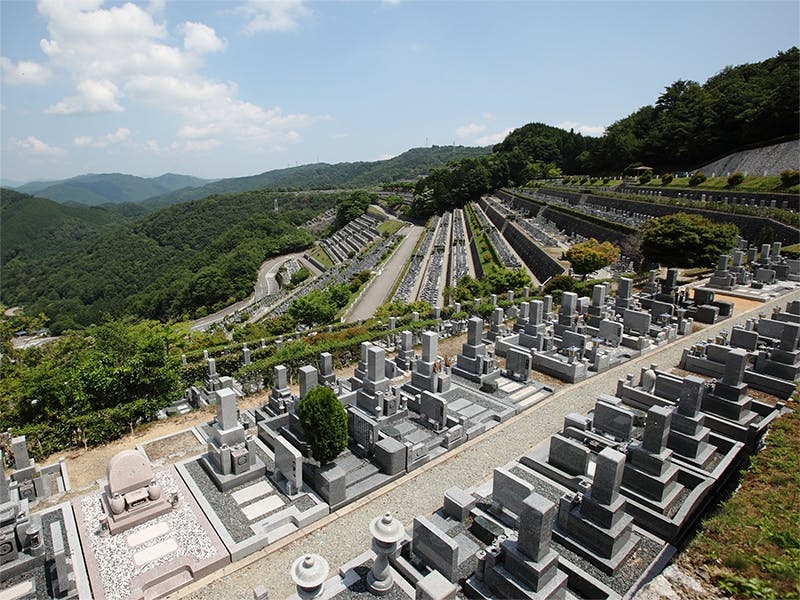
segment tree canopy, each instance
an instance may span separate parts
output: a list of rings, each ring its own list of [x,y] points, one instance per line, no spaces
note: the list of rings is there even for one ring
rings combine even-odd
[[[12,352],[13,362],[4,358],[0,385],[0,422],[14,430],[15,434],[27,434],[38,457],[80,442],[87,445],[102,444],[121,435],[141,419],[147,419],[181,395],[180,363],[177,353],[172,352],[173,335],[167,326],[151,321],[135,323],[125,320],[90,327],[85,332],[69,334],[54,342],[24,351]]]
[[[658,171],[689,170],[748,145],[763,143],[785,136],[796,136],[800,126],[800,77],[800,50],[794,47],[765,61],[726,68],[702,85],[695,81],[679,80],[667,86],[653,105],[644,106],[609,126],[601,137],[592,137],[538,123],[531,123],[514,130],[500,143],[494,146],[492,155],[464,159],[434,170],[416,183],[412,214],[424,216],[458,207],[497,187],[523,185],[533,179],[558,177],[561,173],[593,175],[618,175],[633,163],[648,164]]]
[[[307,393],[297,406],[297,413],[304,431],[305,438],[309,445],[313,456],[322,466],[337,457],[347,447],[348,439],[348,423],[345,409],[332,390],[325,386],[318,386]]]
[[[729,252],[733,247],[739,232],[735,224],[727,223],[715,223],[700,215],[681,213],[675,213],[646,221],[642,226],[641,252],[646,260],[672,267],[704,267],[714,265],[721,254]]]
[[[573,245],[569,249],[565,254],[566,260],[570,262],[575,273],[585,276],[611,264],[620,258],[620,249],[612,243],[607,241],[601,243],[593,237],[584,242]]]

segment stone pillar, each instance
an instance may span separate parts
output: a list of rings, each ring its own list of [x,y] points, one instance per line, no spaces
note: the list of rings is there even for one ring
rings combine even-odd
[[[701,408],[705,384],[704,380],[694,375],[691,375],[684,378],[680,391],[678,406],[678,413],[688,417],[696,417]]]
[[[436,361],[438,353],[438,336],[437,332],[427,331],[422,334],[422,361],[430,363]]]
[[[367,379],[374,382],[385,378],[385,349],[373,345],[368,349],[367,370]]]
[[[744,349],[736,348],[729,351],[726,359],[724,372],[721,380],[724,385],[737,386],[742,383],[747,359],[747,353]]]
[[[648,410],[642,444],[642,448],[646,451],[652,454],[659,454],[667,444],[668,437],[669,435],[673,409],[671,407],[655,405]]]
[[[243,354],[243,365],[247,366],[251,364],[250,350],[245,343],[242,350]]]
[[[0,451],[0,505],[6,502],[10,502],[10,495],[9,482],[7,478],[6,478],[2,451]]]
[[[217,374],[216,367],[216,363],[215,359],[209,357],[208,362],[208,368],[209,376],[212,378],[216,376]]]
[[[481,344],[482,338],[483,320],[478,317],[473,317],[468,320],[467,344],[473,346]]]
[[[622,479],[625,460],[625,455],[609,447],[605,447],[597,456],[595,467],[595,473],[590,492],[592,498],[600,504],[609,505],[613,503],[619,496],[619,489]]]
[[[605,303],[606,287],[601,284],[593,286],[592,299],[592,306],[597,307],[603,307]]]
[[[367,577],[367,581],[370,589],[374,594],[383,595],[389,592],[394,584],[389,563],[389,557],[396,552],[399,541],[403,538],[405,533],[401,522],[393,518],[391,514],[387,512],[381,517],[377,517],[371,521],[369,528],[372,535],[372,550],[376,553],[376,558]]]
[[[317,369],[309,365],[301,367],[298,371],[299,381],[299,397],[302,401],[306,394],[318,385]]]
[[[537,493],[533,493],[525,499],[519,519],[519,529],[517,546],[522,553],[538,563],[549,553],[552,534],[552,528],[556,513],[556,508],[554,503]]]

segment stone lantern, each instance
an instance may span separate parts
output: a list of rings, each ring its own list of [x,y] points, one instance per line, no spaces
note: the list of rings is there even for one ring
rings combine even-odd
[[[367,581],[370,589],[375,595],[383,595],[390,591],[394,584],[389,565],[389,556],[397,550],[398,544],[405,534],[404,528],[399,520],[393,518],[389,512],[372,520],[369,528],[372,535],[372,549],[377,556],[367,577]]]
[[[291,576],[296,586],[298,597],[302,600],[311,600],[319,597],[323,594],[324,583],[327,578],[329,571],[329,566],[326,560],[322,556],[314,554],[307,554],[296,559],[293,563],[291,569]]]

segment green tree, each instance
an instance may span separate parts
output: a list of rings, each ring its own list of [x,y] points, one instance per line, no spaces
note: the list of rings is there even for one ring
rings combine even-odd
[[[297,407],[297,413],[304,431],[305,437],[311,449],[313,457],[322,465],[326,464],[335,458],[347,447],[348,437],[348,423],[346,411],[332,390],[325,386],[318,386],[306,394]]]
[[[337,213],[335,223],[337,229],[343,227],[366,212],[372,200],[371,195],[367,192],[363,190],[357,190],[342,198],[337,203]]]
[[[642,227],[641,251],[644,257],[649,261],[672,267],[696,267],[713,265],[721,254],[729,252],[734,244],[739,232],[735,224],[727,223],[715,223],[700,215],[681,213],[675,213],[646,221]]]
[[[585,279],[588,274],[607,266],[619,259],[620,253],[620,249],[615,245],[607,241],[600,243],[595,238],[591,238],[585,242],[573,245],[565,254],[566,259],[570,262],[574,272],[580,275]]]

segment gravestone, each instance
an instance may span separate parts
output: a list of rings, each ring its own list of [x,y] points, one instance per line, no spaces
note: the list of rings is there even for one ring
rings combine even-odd
[[[238,418],[238,411],[236,406],[237,396],[229,387],[218,391],[217,418],[205,429],[208,433],[207,452],[198,460],[220,491],[225,492],[236,486],[249,482],[263,475],[266,467],[261,459],[255,455],[255,443],[251,436],[247,435]]]
[[[112,457],[107,466],[107,484],[100,500],[108,520],[108,527],[111,534],[119,533],[171,511],[173,506],[162,493],[161,487],[154,477],[150,462],[137,450],[124,450]]]

